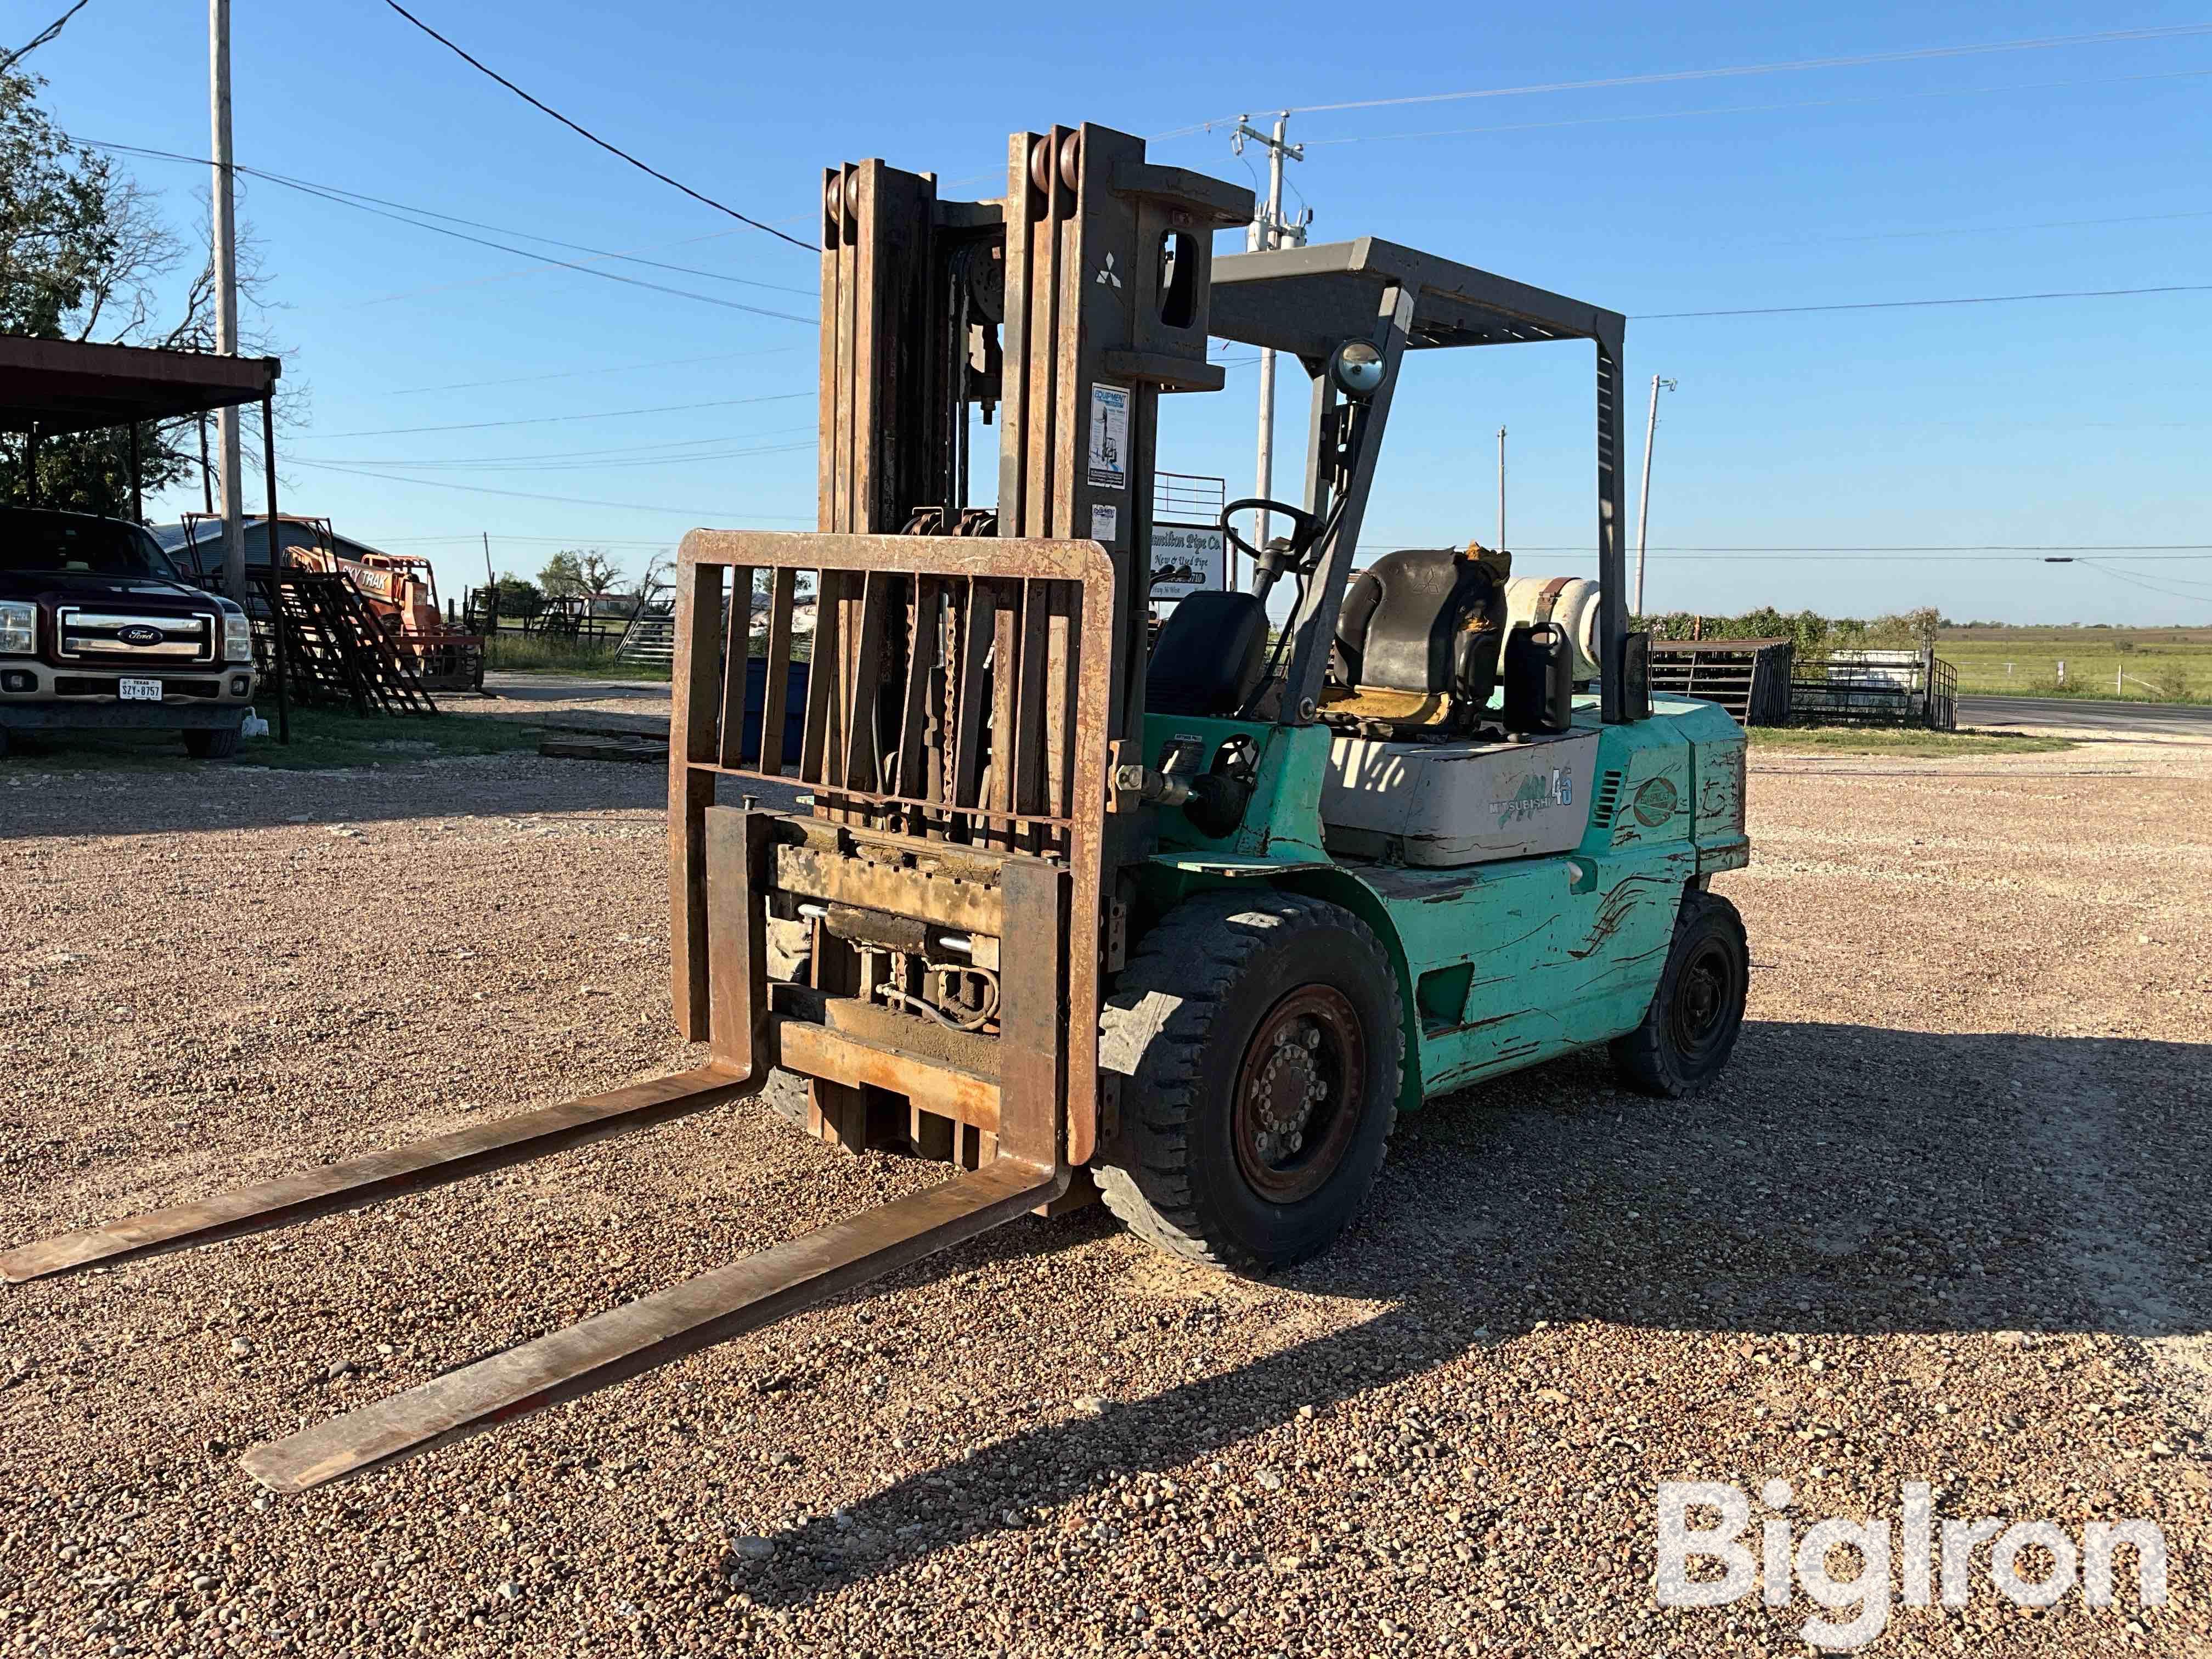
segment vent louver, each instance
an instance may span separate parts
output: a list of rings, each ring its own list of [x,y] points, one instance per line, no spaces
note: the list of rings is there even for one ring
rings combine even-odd
[[[1601,775],[1592,805],[1591,819],[1596,828],[1610,827],[1616,809],[1624,775],[1619,769],[1609,769]]]

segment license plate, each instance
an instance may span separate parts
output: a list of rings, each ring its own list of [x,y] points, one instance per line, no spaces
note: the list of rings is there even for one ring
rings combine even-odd
[[[118,694],[120,700],[159,702],[163,700],[164,688],[161,680],[125,678],[118,681]]]

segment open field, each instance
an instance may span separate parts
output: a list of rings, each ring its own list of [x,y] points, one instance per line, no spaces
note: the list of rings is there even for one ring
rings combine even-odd
[[[1916,759],[1905,774],[1846,755],[1753,754],[1750,869],[1720,878],[1750,926],[1751,1023],[1722,1084],[1680,1104],[1622,1094],[1598,1058],[1553,1063],[1404,1121],[1372,1206],[1328,1258],[1269,1282],[1174,1264],[1091,1212],[1012,1224],[867,1293],[352,1484],[278,1500],[239,1473],[240,1449],[939,1177],[933,1165],[821,1146],[750,1102],[349,1214],[0,1295],[0,1652],[41,1656],[1017,1656],[1723,1655],[1800,1653],[1809,1602],[1662,1611],[1651,1598],[1656,1483],[1789,1480],[1796,1518],[1897,1514],[1900,1481],[1930,1480],[1942,1516],[2156,1521],[2170,1540],[2171,1605],[2111,1609],[2014,1607],[1978,1569],[1966,1607],[1896,1609],[1876,1655],[2202,1656],[2212,1643],[2207,1160],[2212,1159],[2211,744],[2179,740]],[[186,773],[162,783],[0,766],[0,846],[15,903],[0,1000],[0,1208],[14,1242],[685,1066],[667,1021],[664,813],[653,769],[505,756],[356,771]]]
[[[2212,702],[2212,629],[2021,629],[2001,630],[1948,630],[1936,641],[1937,655],[1958,667],[1960,693]],[[2064,683],[2058,681],[2059,663],[2064,663]]]

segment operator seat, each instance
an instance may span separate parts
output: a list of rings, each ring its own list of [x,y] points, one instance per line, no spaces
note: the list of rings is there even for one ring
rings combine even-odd
[[[1206,590],[1187,594],[1169,613],[1152,649],[1146,680],[1146,708],[1150,713],[1192,716],[1233,717],[1252,699],[1265,675],[1267,625],[1264,600],[1252,592]]]
[[[1463,716],[1486,705],[1496,684],[1504,619],[1504,583],[1500,573],[1488,560],[1449,548],[1395,550],[1381,557],[1351,584],[1339,611],[1334,655],[1335,677],[1347,690],[1367,689],[1417,694],[1441,703],[1445,697]]]

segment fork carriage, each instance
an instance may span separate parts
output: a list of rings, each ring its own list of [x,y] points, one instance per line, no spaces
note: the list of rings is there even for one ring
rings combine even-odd
[[[1097,1031],[1066,1011],[1097,1004],[1101,960],[1074,930],[1099,915],[1115,567],[1097,544],[1072,540],[697,532],[680,552],[670,792],[672,990],[678,1026],[729,1071],[757,1079],[780,1066],[807,1079],[810,1127],[853,1150],[902,1142],[974,1170],[1005,1163],[1034,1173],[1044,1201],[1060,1197],[1095,1146],[1097,1113],[1068,1107],[1097,1097]],[[817,601],[804,743],[787,775],[782,708],[800,580],[811,578]],[[800,815],[716,803],[725,781],[805,787],[812,798]],[[767,659],[764,706],[746,717],[747,658],[757,638]]]

